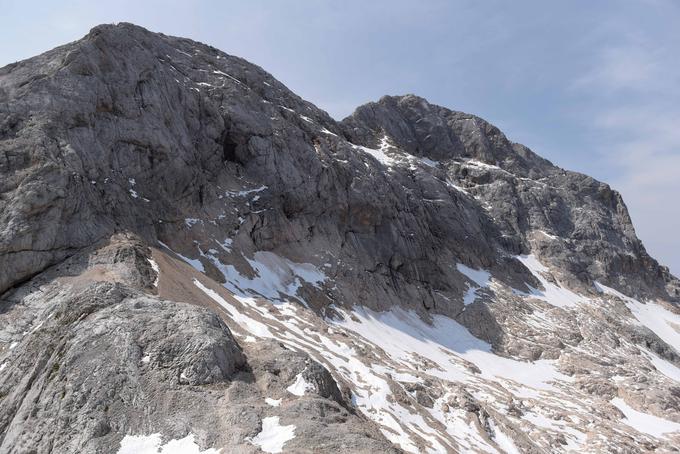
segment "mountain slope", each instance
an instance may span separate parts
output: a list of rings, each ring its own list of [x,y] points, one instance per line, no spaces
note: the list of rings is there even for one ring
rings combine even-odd
[[[0,369],[0,446],[4,451],[115,452],[135,443],[179,441],[226,452],[276,448],[261,441],[273,439],[288,450],[367,452],[403,449],[409,452],[501,451],[510,452],[665,450],[680,446],[680,314],[680,282],[644,251],[619,193],[589,177],[559,169],[478,117],[435,106],[416,96],[385,97],[339,122],[294,94],[259,67],[194,41],[156,34],[130,24],[96,26],[84,39],[0,70],[0,246],[1,338],[5,343]],[[66,419],[73,434],[54,428]],[[88,382],[87,375],[108,377]]]

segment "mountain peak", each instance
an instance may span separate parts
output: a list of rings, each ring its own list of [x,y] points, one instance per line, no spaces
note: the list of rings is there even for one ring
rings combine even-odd
[[[86,37],[94,37],[102,34],[117,33],[121,31],[126,31],[129,33],[140,33],[162,35],[162,33],[154,33],[143,27],[129,22],[120,22],[116,23],[102,23],[91,28]]]
[[[411,94],[397,96],[383,96],[376,102],[370,102],[357,108],[353,114],[343,120],[347,134],[359,143],[369,144],[370,138],[383,134],[391,138],[396,145],[414,155],[436,160],[456,158],[472,158],[501,167],[519,174],[537,176],[554,170],[554,166],[548,161],[531,152],[527,147],[510,142],[498,128],[477,116],[449,109],[429,102],[424,98]]]

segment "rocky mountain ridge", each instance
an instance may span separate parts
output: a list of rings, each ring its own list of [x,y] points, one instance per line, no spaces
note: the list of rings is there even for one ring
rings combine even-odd
[[[121,452],[136,443],[184,443],[225,452],[278,452],[264,441],[273,439],[292,452],[364,452],[402,449],[409,452],[510,451],[532,452],[678,449],[680,337],[680,282],[648,255],[635,232],[621,196],[604,183],[556,167],[478,117],[436,106],[417,96],[387,96],[363,106],[341,122],[295,95],[261,68],[200,43],[153,33],[131,24],[99,25],[81,40],[0,69],[0,279],[0,340],[6,342],[0,362],[0,449],[9,452]],[[669,431],[653,434],[621,421],[657,417]]]

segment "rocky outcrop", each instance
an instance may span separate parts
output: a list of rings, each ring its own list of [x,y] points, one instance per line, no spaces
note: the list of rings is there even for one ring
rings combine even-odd
[[[242,350],[223,321],[211,310],[191,304],[163,300],[149,294],[155,274],[152,269],[150,287],[145,276],[151,268],[149,250],[129,236],[114,238],[105,247],[77,255],[53,269],[34,287],[12,294],[2,303],[3,323],[2,336],[16,339],[6,348],[0,378],[0,451],[9,453],[40,452],[116,453],[124,436],[160,433],[166,439],[182,439],[188,434],[196,434],[200,446],[228,446],[241,452],[256,452],[256,446],[247,441],[261,430],[260,419],[271,412],[265,397],[278,397],[277,415],[288,423],[294,424],[299,437],[287,444],[306,448],[343,446],[357,452],[392,449],[370,424],[358,417],[328,371],[306,355],[291,351],[277,343],[264,343]],[[313,385],[305,390],[309,397],[298,398],[285,391],[300,373]],[[322,424],[326,429],[323,437],[316,436]],[[143,283],[135,288],[130,283]]]

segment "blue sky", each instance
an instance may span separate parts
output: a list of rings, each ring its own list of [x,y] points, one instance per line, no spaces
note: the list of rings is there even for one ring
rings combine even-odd
[[[673,0],[616,0],[547,2],[543,0],[454,0],[328,1],[324,0],[216,1],[33,1],[0,0],[3,26],[0,30],[0,65],[26,58],[82,36],[95,24],[129,21],[163,33],[193,38],[244,58],[265,68],[294,91],[340,119],[361,104],[387,94],[415,93],[437,104],[477,114],[499,126],[511,140],[521,142],[562,167],[587,173],[612,185],[623,194],[638,233],[652,255],[680,276],[680,52],[680,2]]]

